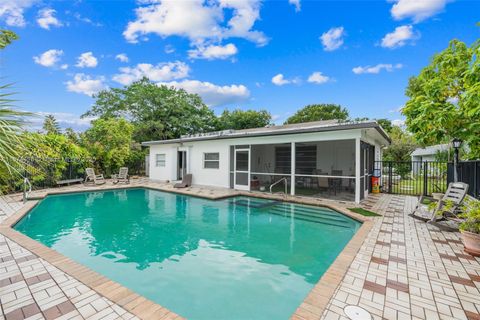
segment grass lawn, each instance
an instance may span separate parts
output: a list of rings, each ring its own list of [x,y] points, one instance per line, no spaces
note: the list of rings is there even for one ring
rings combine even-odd
[[[348,208],[348,210],[349,210],[362,215],[365,216],[382,216],[374,212],[361,208],[357,207],[358,208]]]
[[[393,193],[413,195],[419,195],[423,194],[424,188],[424,183],[423,178],[418,178],[414,179],[402,179],[397,183],[392,183],[392,189]],[[444,181],[433,181],[429,179],[428,182],[428,187],[427,194],[438,193],[444,193],[447,188],[446,178]],[[385,185],[384,188],[386,189],[389,187]]]

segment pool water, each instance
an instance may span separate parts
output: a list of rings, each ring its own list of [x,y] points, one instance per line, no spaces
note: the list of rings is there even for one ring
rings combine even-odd
[[[48,196],[35,207],[16,225],[15,229],[188,319],[288,319],[355,233],[361,223],[330,209],[247,197],[237,197],[214,201],[194,197],[139,188],[133,189]]]

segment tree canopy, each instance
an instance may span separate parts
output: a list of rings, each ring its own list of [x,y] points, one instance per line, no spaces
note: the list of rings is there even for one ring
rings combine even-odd
[[[84,146],[95,159],[95,164],[105,172],[109,174],[125,164],[131,155],[131,149],[133,129],[133,125],[124,119],[103,119],[102,118],[92,121],[92,126],[82,134],[82,141]]]
[[[412,135],[406,132],[397,126],[393,126],[389,132],[390,137],[392,141],[391,145],[383,152],[383,161],[398,161],[402,162],[411,160],[411,154],[418,146]]]
[[[325,120],[332,120],[336,119],[341,120],[347,120],[349,116],[349,113],[347,109],[335,104],[315,104],[311,105],[308,105],[303,108],[299,110],[285,121],[285,124],[301,123],[306,122],[318,121]]]
[[[410,78],[406,93],[409,98],[402,112],[406,117],[406,127],[421,144],[436,144],[449,142],[454,138],[460,138],[468,143],[470,150],[469,158],[480,158],[480,152],[480,39],[470,47],[458,40],[452,40],[447,48],[434,56],[430,64],[422,70],[418,76]]]
[[[216,130],[216,118],[212,110],[206,106],[198,95],[188,93],[184,90],[156,84],[145,78],[123,88],[112,88],[102,91],[95,96],[96,100],[91,109],[82,116],[95,116],[106,119],[111,118],[128,118],[134,126],[134,140],[139,141],[155,140],[177,138],[182,135]]]
[[[43,127],[44,132],[47,134],[60,134],[61,130],[59,125],[57,121],[53,115],[47,115],[44,120]]]
[[[252,128],[263,127],[271,124],[271,114],[266,110],[262,110],[258,111],[254,110],[243,110],[237,109],[232,111],[224,110],[218,119],[218,129],[234,129],[236,130]]]

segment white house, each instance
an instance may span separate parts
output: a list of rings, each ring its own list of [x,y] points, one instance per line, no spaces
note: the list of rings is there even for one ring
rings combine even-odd
[[[450,147],[450,144],[438,144],[440,145],[436,145],[428,146],[424,148],[418,148],[414,150],[411,154],[411,157],[412,161],[436,161],[436,156],[438,152],[441,152],[448,151]]]
[[[272,190],[277,191],[283,190],[283,183],[287,182],[289,194],[296,195],[330,198],[360,202],[368,192],[370,187],[370,177],[373,172],[374,161],[381,160],[383,148],[390,144],[390,138],[376,121],[352,122],[340,122],[336,120],[324,121],[240,130],[230,130],[185,136],[177,139],[144,142],[141,144],[150,148],[149,165],[149,179],[160,181],[172,181],[181,180],[184,174],[189,173],[193,174],[193,184],[247,190],[269,191],[271,185],[281,180]]]

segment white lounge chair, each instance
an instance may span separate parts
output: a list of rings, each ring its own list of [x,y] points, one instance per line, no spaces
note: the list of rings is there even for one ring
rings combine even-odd
[[[449,216],[456,215],[459,209],[462,204],[464,199],[467,194],[469,185],[461,182],[454,182],[450,183],[444,196],[437,202],[436,206],[430,215],[425,214],[425,205],[423,204],[425,197],[421,196],[418,201],[417,205],[414,210],[410,215],[411,217],[432,223],[443,220]],[[420,216],[415,214],[423,212],[424,214]]]
[[[92,168],[87,168],[85,169],[86,175],[84,183],[85,184],[91,184],[98,185],[105,184],[106,182],[104,177],[103,174],[96,175],[94,169]]]
[[[130,181],[129,182],[128,168],[126,167],[122,167],[119,169],[119,173],[117,174],[112,175],[113,183],[116,184],[120,182],[128,184]]]

